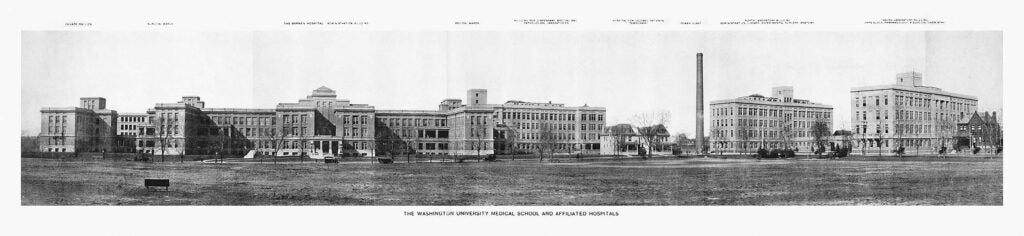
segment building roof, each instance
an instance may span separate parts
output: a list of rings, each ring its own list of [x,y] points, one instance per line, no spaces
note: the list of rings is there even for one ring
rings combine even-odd
[[[981,113],[976,111],[972,114],[964,117],[957,122],[958,124],[965,125],[969,124],[973,122],[978,122],[984,124],[999,124],[998,120],[995,114],[991,114],[988,112]]]
[[[715,100],[710,102],[709,105],[713,105],[733,103],[738,103],[760,105],[786,106],[816,108],[830,109],[834,108],[830,105],[810,102],[808,100],[800,99],[793,99],[793,102],[786,102],[776,98],[768,97],[767,98],[756,94],[753,95],[730,99]]]
[[[663,124],[652,125],[654,126],[643,127],[638,129],[638,132],[644,132],[649,130],[654,132],[656,136],[670,136],[670,134],[667,129]]]
[[[656,133],[656,136],[671,136],[669,132],[665,126],[661,124],[650,126],[638,128],[630,124],[623,123],[611,126],[608,126],[603,129],[602,135],[625,135],[627,136],[640,135],[640,132],[645,131],[651,129]]]
[[[312,91],[311,97],[329,97],[333,98],[337,97],[336,92],[333,90],[325,86],[322,86]]]
[[[509,108],[519,108],[540,109],[563,110],[578,110],[599,111],[606,109],[603,107],[591,107],[586,104],[582,106],[566,106],[561,103],[554,103],[550,101],[546,102],[529,102],[518,100],[508,100],[506,103],[493,105],[494,107]]]
[[[608,135],[636,135],[636,131],[634,129],[633,125],[629,124],[626,124],[622,123],[624,124],[619,124],[605,127],[603,131],[603,134]]]
[[[940,88],[928,86],[912,86],[897,84],[889,84],[887,85],[881,85],[869,86],[855,87],[851,88],[851,92],[858,92],[878,90],[902,90],[912,92],[925,93],[937,95],[941,95],[958,98],[972,100],[977,100],[977,97],[974,96],[944,91]]]

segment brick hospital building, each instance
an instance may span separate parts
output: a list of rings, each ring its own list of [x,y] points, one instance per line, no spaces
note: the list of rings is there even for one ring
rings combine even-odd
[[[63,108],[47,107],[41,109],[40,152],[134,152],[171,155],[186,154],[228,154],[239,155],[249,153],[284,156],[304,155],[322,155],[369,156],[412,153],[443,155],[469,155],[511,152],[535,152],[541,148],[562,153],[597,153],[600,149],[599,133],[604,125],[605,108],[582,106],[574,107],[556,103],[541,103],[510,101],[503,104],[488,104],[486,89],[467,90],[466,103],[459,99],[444,99],[435,110],[387,110],[338,98],[334,90],[321,86],[305,98],[293,103],[280,103],[273,109],[250,108],[208,108],[198,96],[184,96],[181,101],[157,104],[143,113],[126,113],[119,116],[117,111],[106,109],[106,99],[96,97],[82,98],[80,106]]]

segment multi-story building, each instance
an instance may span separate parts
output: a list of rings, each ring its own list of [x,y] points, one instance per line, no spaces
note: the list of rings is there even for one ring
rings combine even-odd
[[[115,138],[117,127],[118,115],[116,111],[106,109],[106,99],[101,97],[86,97],[80,99],[80,107],[45,107],[41,109],[41,131],[39,137],[40,151],[49,152],[111,152],[116,150]]]
[[[493,112],[493,118],[497,126],[499,144],[495,147],[507,152],[514,152],[518,150],[534,150],[549,149],[553,152],[562,153],[581,153],[588,154],[601,152],[600,134],[605,124],[605,108],[585,106],[572,107],[557,103],[539,103],[511,100],[503,104],[489,105]]]
[[[553,150],[568,152],[596,152],[600,147],[597,134],[604,123],[604,107],[567,107],[561,104],[511,101],[505,104],[487,104],[487,90],[475,89],[467,91],[467,105],[459,99],[444,99],[436,110],[378,110],[368,104],[354,104],[344,99],[338,99],[335,91],[322,86],[297,103],[280,103],[273,109],[225,108],[207,108],[205,102],[196,96],[186,96],[176,103],[158,103],[144,114],[131,113],[119,118],[115,111],[105,110],[105,100],[95,101],[90,98],[83,98],[82,108],[43,108],[43,129],[40,140],[44,142],[42,151],[60,152],[74,150],[76,133],[81,140],[85,132],[92,142],[77,141],[79,150],[94,151],[101,149],[115,151],[124,149],[137,152],[166,155],[193,154],[221,154],[238,155],[250,153],[264,155],[319,155],[368,156],[419,153],[439,155],[485,155],[495,153],[496,139],[509,140],[508,136],[514,134],[522,136],[514,144],[523,151],[536,151],[541,141],[537,133],[550,133],[552,139],[545,139]],[[101,120],[110,134],[105,136],[99,135],[98,124],[74,124],[76,119]]]
[[[922,74],[918,72],[897,73],[895,84],[851,88],[851,124],[854,132],[854,152],[890,153],[899,147],[903,147],[908,151],[930,151],[944,146],[949,147],[953,144],[957,129],[957,122],[975,112],[977,108],[977,97],[949,92],[935,87],[924,86]]]
[[[815,144],[815,128],[816,124],[825,132],[817,132],[826,136],[831,135],[833,106],[793,98],[793,89],[790,85],[772,88],[772,97],[767,97],[757,94],[732,99],[718,100],[710,102],[710,149],[714,152],[753,152],[760,148],[772,149],[777,148],[787,148],[802,152],[811,152]]]

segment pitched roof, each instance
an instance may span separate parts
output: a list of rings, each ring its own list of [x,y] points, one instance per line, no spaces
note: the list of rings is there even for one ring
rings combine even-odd
[[[619,124],[615,125],[606,127],[603,131],[605,134],[620,134],[635,135],[636,133],[633,126],[630,124]]]

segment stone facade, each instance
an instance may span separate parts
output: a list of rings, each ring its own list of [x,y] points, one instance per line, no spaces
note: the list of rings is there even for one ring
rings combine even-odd
[[[41,109],[41,131],[39,135],[39,151],[44,152],[111,152],[119,150],[115,140],[117,129],[118,115],[116,111],[106,109],[104,98],[95,97],[81,98],[81,107],[45,107]]]
[[[832,128],[832,106],[793,98],[793,88],[788,86],[773,87],[771,98],[756,94],[732,99],[718,100],[710,102],[710,148],[713,153],[751,153],[760,148],[771,149],[783,149],[787,148],[802,152],[811,152],[814,145],[813,126],[820,121],[830,132]]]
[[[132,113],[118,118],[116,111],[105,110],[105,98],[83,98],[82,108],[43,108],[41,151],[62,152],[103,150],[148,153],[157,155],[214,154],[242,155],[252,152],[261,155],[294,156],[298,155],[373,156],[391,156],[416,153],[438,155],[486,155],[495,153],[495,147],[513,143],[521,150],[528,152],[539,151],[538,130],[550,130],[552,148],[560,152],[596,152],[600,148],[598,133],[604,125],[604,107],[567,107],[561,104],[513,101],[503,104],[488,104],[486,89],[467,90],[467,105],[456,99],[444,99],[436,110],[378,110],[368,104],[354,104],[345,99],[338,99],[334,90],[323,86],[295,103],[280,103],[274,109],[210,108],[198,96],[186,96],[176,103],[159,103],[144,113]],[[521,135],[522,142],[511,142],[513,134]],[[508,143],[496,143],[497,139]]]
[[[600,133],[605,124],[605,108],[585,106],[572,107],[557,103],[536,103],[512,100],[502,104],[488,105],[489,109],[493,110],[493,117],[496,127],[498,143],[495,147],[506,153],[517,152],[528,150],[537,151],[543,149],[549,149],[555,153],[574,153],[595,154],[600,151]]]
[[[907,150],[919,151],[936,149],[943,146],[950,147],[955,141],[957,122],[975,112],[977,108],[977,97],[948,92],[935,87],[923,86],[923,74],[916,72],[897,73],[896,84],[851,88],[851,123],[854,139],[854,152],[866,153],[871,152],[884,154],[903,146]]]

